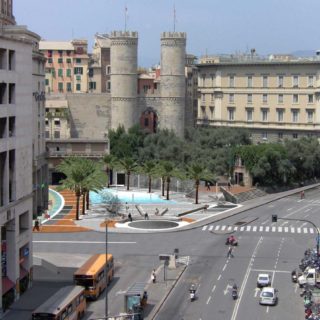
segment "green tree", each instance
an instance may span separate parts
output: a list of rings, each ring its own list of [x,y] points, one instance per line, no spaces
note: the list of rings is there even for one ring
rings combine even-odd
[[[209,170],[202,165],[197,163],[194,163],[187,167],[187,177],[190,179],[194,180],[195,184],[195,204],[198,204],[199,190],[200,181],[203,180],[212,182],[214,180],[214,176],[209,171]]]
[[[157,164],[156,162],[152,160],[149,160],[145,162],[140,166],[139,171],[140,171],[148,177],[148,192],[151,193],[152,179],[153,177],[157,175],[156,168],[157,170]]]
[[[163,168],[161,169],[163,170],[162,172],[164,179],[166,182],[166,199],[169,200],[170,186],[171,181],[172,177],[182,178],[183,176],[182,171],[177,168],[174,164],[173,162],[167,161],[163,161],[161,164]]]
[[[113,155],[109,154],[106,154],[103,158],[103,162],[105,165],[106,172],[107,178],[107,186],[109,189],[110,185],[110,175],[111,171],[116,164],[116,159]]]

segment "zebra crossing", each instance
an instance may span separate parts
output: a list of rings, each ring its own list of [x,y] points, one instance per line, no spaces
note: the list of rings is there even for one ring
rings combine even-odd
[[[226,225],[205,225],[207,226],[203,226],[202,231],[223,232],[254,232],[259,233],[257,232],[274,233],[285,233],[296,234],[294,233],[301,234],[314,234],[315,232],[314,228],[305,227],[301,227],[285,226],[286,227],[278,226],[261,226],[263,225],[257,226],[248,225],[244,226]]]

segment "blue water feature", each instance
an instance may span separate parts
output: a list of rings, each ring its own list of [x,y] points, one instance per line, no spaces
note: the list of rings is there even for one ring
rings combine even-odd
[[[62,205],[62,196],[58,193],[51,189],[49,189],[49,191],[50,197],[54,198],[53,205],[49,211],[48,212],[49,215],[51,216],[59,210]]]
[[[140,204],[145,203],[153,204],[170,203],[175,203],[175,201],[162,199],[156,194],[144,192],[123,191],[119,191],[115,189],[110,189],[106,188],[98,193],[90,191],[90,202],[93,204],[110,203],[114,203],[119,202],[126,203],[126,202],[131,204],[134,203]]]

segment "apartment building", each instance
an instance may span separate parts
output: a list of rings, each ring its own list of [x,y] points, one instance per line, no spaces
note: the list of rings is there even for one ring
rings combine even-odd
[[[317,56],[310,58],[298,58],[288,55],[274,55],[267,57],[259,57],[253,49],[249,55],[230,55],[206,57],[200,59],[198,65],[198,113],[197,124],[218,127],[226,126],[230,127],[249,128],[254,142],[263,142],[280,141],[285,138],[295,139],[305,136],[319,136],[320,122],[319,108],[320,104],[320,60]]]
[[[46,167],[44,137],[44,92],[44,58],[39,51],[38,44],[41,37],[21,26],[7,24],[2,26],[0,33],[0,184],[1,261],[1,270],[2,280],[0,284],[0,291],[2,295],[0,302],[0,314],[25,292],[32,282],[32,218],[39,213],[37,209],[41,210],[48,204],[46,187]]]
[[[76,39],[71,41],[62,41],[58,42],[50,41],[40,41],[39,46],[40,50],[45,56],[47,60],[45,70],[45,90],[47,94],[66,93],[83,93],[88,92],[89,83],[88,82],[88,66],[89,56],[87,50],[87,40]]]

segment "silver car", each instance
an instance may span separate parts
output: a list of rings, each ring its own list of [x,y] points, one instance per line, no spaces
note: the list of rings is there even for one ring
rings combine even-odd
[[[260,287],[265,287],[270,285],[271,284],[271,280],[269,274],[259,274],[257,280],[257,286]]]
[[[262,305],[275,305],[277,302],[278,297],[277,296],[277,290],[272,287],[264,287],[261,292],[260,294],[259,303]]]

